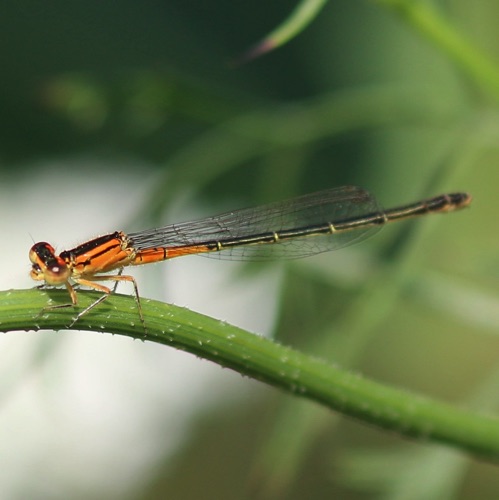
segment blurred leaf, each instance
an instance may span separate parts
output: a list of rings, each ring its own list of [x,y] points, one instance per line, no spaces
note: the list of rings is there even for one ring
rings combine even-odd
[[[287,19],[260,42],[245,53],[235,62],[243,63],[261,56],[283,45],[295,37],[309,25],[315,18],[328,1],[326,0],[302,0],[299,4]]]

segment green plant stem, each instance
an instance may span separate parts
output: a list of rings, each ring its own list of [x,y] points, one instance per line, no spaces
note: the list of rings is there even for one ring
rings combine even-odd
[[[258,57],[278,47],[283,45],[303,31],[317,16],[328,0],[302,0],[287,18],[261,41],[247,52],[239,61],[242,62]]]
[[[499,419],[472,413],[398,389],[386,386],[338,368],[318,359],[228,324],[185,309],[158,302],[142,299],[142,305],[147,327],[146,335],[139,319],[136,304],[132,297],[115,294],[80,319],[75,326],[78,330],[106,332],[123,335],[167,345],[186,351],[302,397],[315,401],[342,413],[405,436],[444,443],[493,459],[499,459]],[[66,304],[68,299],[65,290],[46,290],[31,289],[0,292],[0,331],[7,332],[18,330],[67,329],[75,314],[74,308],[44,309],[48,304]],[[101,295],[94,292],[79,292],[80,307],[84,308]]]
[[[452,60],[457,63],[466,74],[478,84],[485,92],[496,100],[499,100],[499,67],[451,24],[444,17],[431,2],[419,0],[374,0],[379,4],[385,6],[393,11],[402,18],[425,38],[430,41]]]

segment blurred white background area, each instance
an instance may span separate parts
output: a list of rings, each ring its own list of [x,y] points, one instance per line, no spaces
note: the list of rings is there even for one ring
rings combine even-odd
[[[196,415],[222,405],[236,405],[257,396],[254,383],[216,365],[164,346],[109,334],[72,331],[56,332],[11,332],[0,337],[0,470],[1,498],[67,498],[67,491],[75,492],[77,497],[133,498],[143,482],[156,473],[155,464],[168,459],[188,437],[190,427]],[[117,230],[127,231],[126,223],[143,202],[153,181],[142,164],[116,177],[116,169],[83,161],[56,165],[37,165],[37,174],[27,179],[4,179],[0,184],[0,230],[2,235],[0,280],[2,289],[34,287],[38,285],[29,278],[28,250],[34,241],[48,241],[59,251],[71,248],[93,237]],[[141,297],[168,301],[263,334],[271,332],[280,282],[280,266],[242,281],[238,279],[239,264],[196,257],[189,257],[125,271],[136,276]],[[208,207],[195,207],[201,216],[213,215]],[[125,284],[117,289],[121,293],[132,293]]]

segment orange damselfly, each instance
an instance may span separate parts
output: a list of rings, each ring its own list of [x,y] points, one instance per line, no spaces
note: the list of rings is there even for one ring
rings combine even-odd
[[[127,281],[133,284],[141,321],[145,328],[136,280],[132,276],[120,274],[124,267],[157,262],[181,256],[196,254],[216,255],[222,258],[259,260],[277,257],[288,258],[300,258],[326,251],[338,249],[363,240],[378,230],[386,223],[431,213],[449,212],[468,206],[473,198],[467,193],[445,194],[392,209],[383,210],[369,192],[359,187],[346,186],[330,189],[258,207],[239,210],[195,221],[169,225],[161,228],[129,233],[118,231],[93,239],[74,248],[57,254],[52,246],[45,242],[35,243],[29,253],[32,266],[30,276],[37,281],[44,281],[46,285],[65,286],[71,299],[71,303],[48,307],[54,308],[78,305],[74,284],[87,286],[103,293],[101,297],[77,315],[70,327],[86,313],[109,296],[113,289],[96,282],[105,281]],[[117,270],[118,274],[104,274]]]

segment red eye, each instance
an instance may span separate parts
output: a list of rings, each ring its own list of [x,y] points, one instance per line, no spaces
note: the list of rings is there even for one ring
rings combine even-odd
[[[29,253],[29,258],[32,263],[47,262],[52,258],[56,258],[55,249],[49,244],[45,242],[39,242],[32,246]]]

